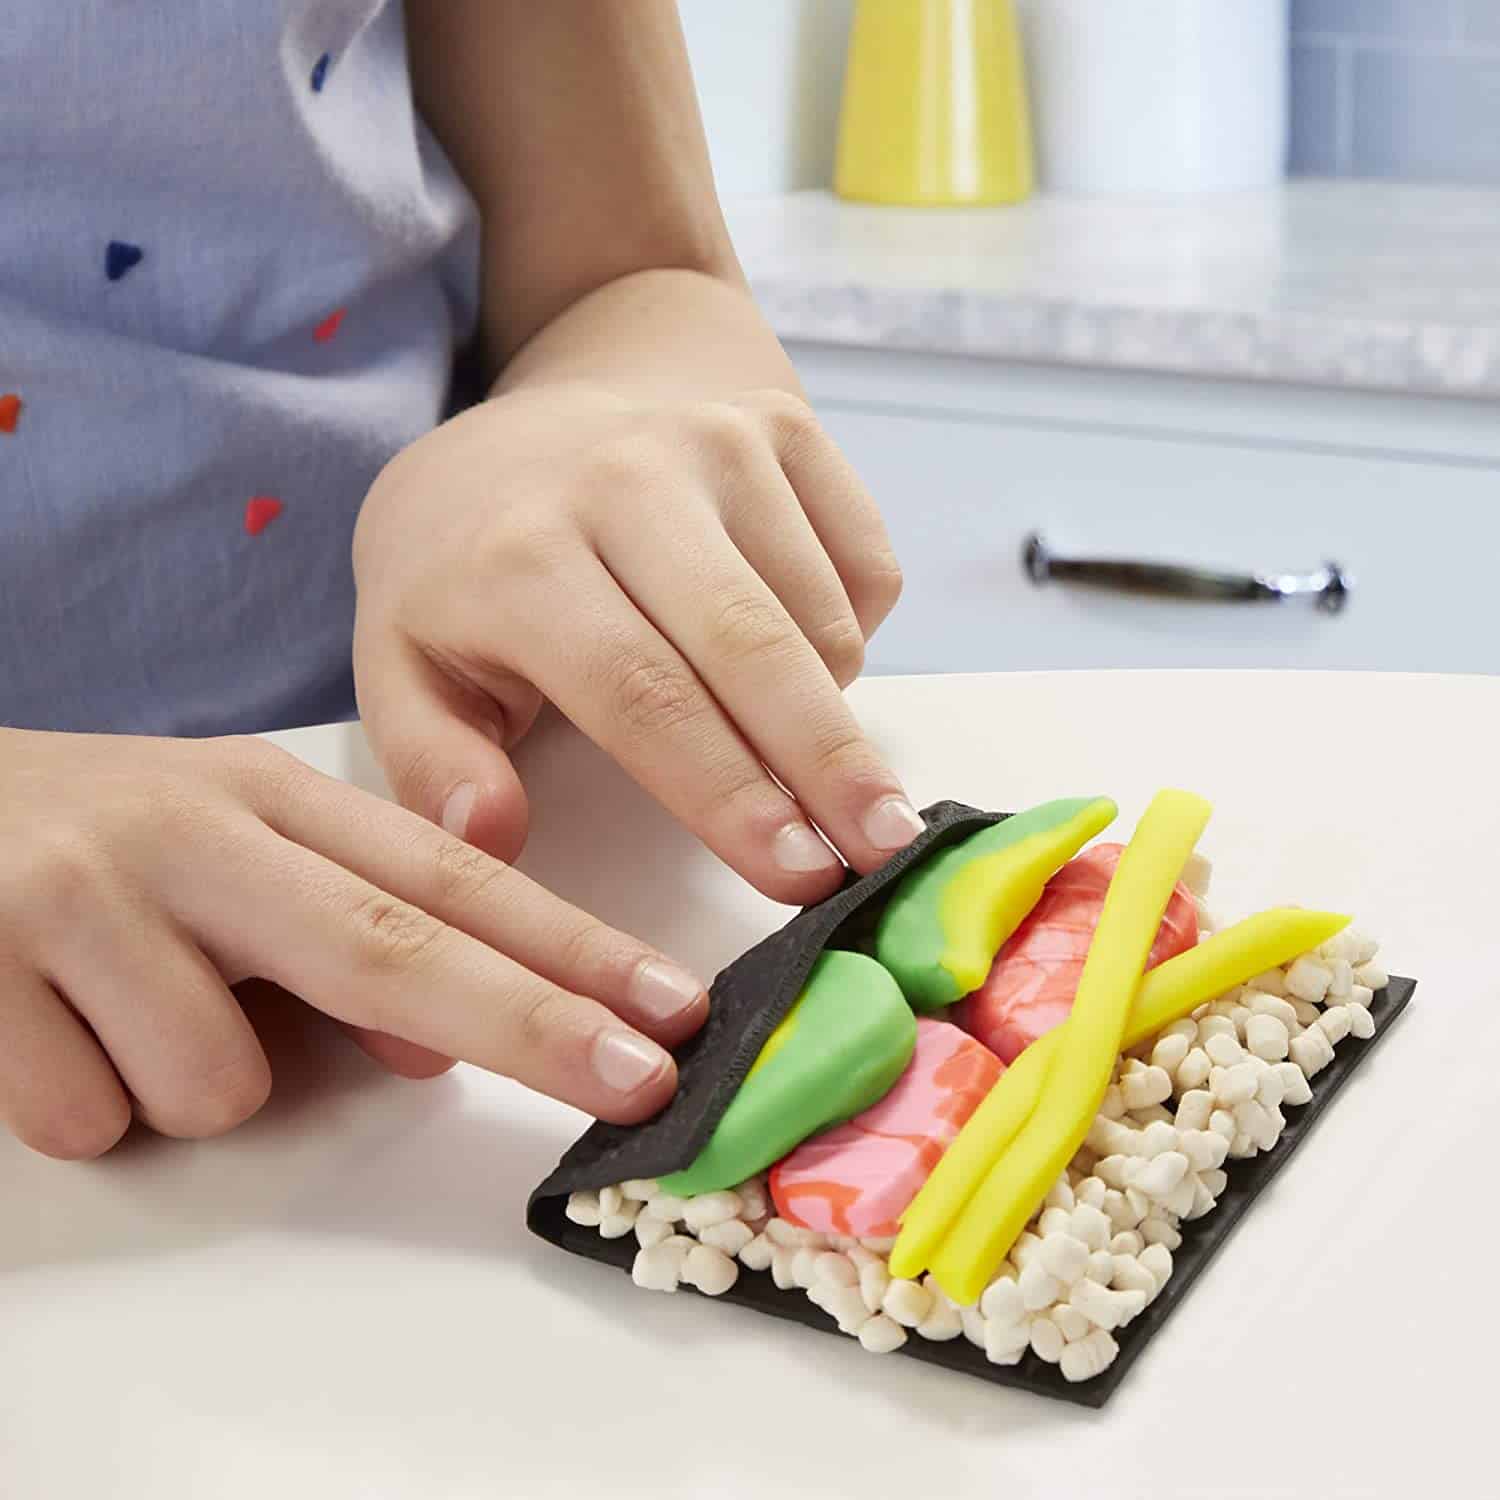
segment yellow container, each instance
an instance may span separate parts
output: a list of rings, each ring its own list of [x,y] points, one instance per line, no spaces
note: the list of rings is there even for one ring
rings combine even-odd
[[[845,199],[886,204],[947,205],[1011,203],[1028,197],[1033,187],[1032,145],[1018,25],[1011,0],[857,0],[850,40],[835,171],[835,191]]]

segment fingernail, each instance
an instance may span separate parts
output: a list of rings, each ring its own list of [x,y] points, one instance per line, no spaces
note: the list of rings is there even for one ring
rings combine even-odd
[[[804,824],[790,824],[779,831],[773,842],[773,860],[779,868],[790,873],[803,873],[831,869],[839,863],[836,855],[812,829]]]
[[[633,986],[633,998],[637,1007],[653,1019],[663,1021],[674,1018],[700,1002],[705,992],[698,980],[684,970],[665,960],[653,959],[643,963],[636,973]]]
[[[609,1088],[623,1094],[634,1092],[663,1071],[667,1061],[666,1053],[647,1039],[635,1033],[622,1030],[610,1030],[601,1034],[594,1047],[594,1068],[598,1079]]]
[[[865,836],[874,848],[884,851],[904,848],[925,830],[925,824],[913,806],[903,797],[896,796],[886,798],[875,804],[866,816],[864,823]]]
[[[473,783],[463,782],[456,786],[447,797],[443,808],[441,822],[445,831],[458,838],[464,838],[469,819],[477,794],[477,788]]]

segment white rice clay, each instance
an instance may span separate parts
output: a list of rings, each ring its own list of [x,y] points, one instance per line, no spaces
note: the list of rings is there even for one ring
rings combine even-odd
[[[1203,1006],[1121,1059],[1089,1135],[975,1306],[959,1307],[927,1276],[918,1282],[891,1277],[886,1259],[892,1243],[812,1232],[775,1216],[764,1175],[725,1190],[682,1199],[661,1192],[654,1181],[635,1180],[569,1197],[566,1217],[609,1238],[636,1237],[633,1281],[651,1291],[674,1292],[683,1284],[711,1297],[728,1291],[743,1272],[770,1276],[785,1295],[803,1295],[871,1353],[892,1353],[913,1336],[936,1341],[965,1337],[996,1364],[1015,1365],[1030,1351],[1077,1383],[1108,1370],[1119,1350],[1114,1335],[1150,1305],[1171,1276],[1182,1224],[1211,1214],[1237,1162],[1275,1149],[1291,1109],[1312,1099],[1313,1081],[1345,1039],[1373,1037],[1372,996],[1388,982],[1373,941],[1347,930],[1318,949]]]

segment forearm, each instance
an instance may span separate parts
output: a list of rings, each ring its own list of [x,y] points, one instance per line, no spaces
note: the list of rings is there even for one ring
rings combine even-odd
[[[591,383],[647,400],[712,399],[752,390],[777,388],[799,395],[803,394],[793,366],[742,284],[726,278],[697,271],[664,268],[640,271],[615,279],[576,300],[544,326],[513,357],[496,382],[494,394],[564,383]]]
[[[481,345],[496,391],[582,380],[660,399],[710,397],[773,387],[799,392],[791,366],[746,291],[716,197],[681,30],[672,0],[418,0],[407,0],[414,83],[421,108],[476,198],[483,224]]]

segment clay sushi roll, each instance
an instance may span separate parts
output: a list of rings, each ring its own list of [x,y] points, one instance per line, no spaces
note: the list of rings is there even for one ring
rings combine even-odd
[[[1212,934],[1201,905],[1210,867],[1193,849],[1209,810],[1189,793],[1161,793],[1127,844],[1093,843],[1117,814],[1107,797],[1061,799],[1010,817],[946,802],[925,812],[926,832],[885,866],[802,913],[729,966],[712,985],[710,1021],[679,1053],[679,1091],[665,1112],[640,1127],[591,1126],[529,1200],[528,1224],[560,1247],[628,1270],[641,1289],[695,1291],[856,1339],[869,1353],[903,1352],[995,1381],[1099,1405],[1253,1197],[1410,992],[1409,981],[1389,983],[1372,944],[1338,914],[1279,907]]]

